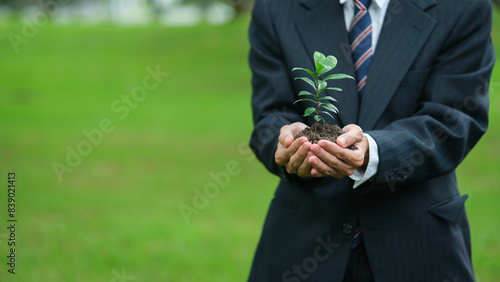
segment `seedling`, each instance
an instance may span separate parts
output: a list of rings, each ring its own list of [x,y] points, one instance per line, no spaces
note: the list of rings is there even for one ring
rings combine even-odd
[[[320,77],[335,68],[337,64],[337,59],[332,55],[325,57],[325,55],[317,51],[314,54],[315,72],[304,68],[298,67],[293,68],[292,71],[296,71],[299,70],[307,72],[312,78],[304,77],[296,77],[295,80],[298,79],[305,81],[314,89],[314,93],[307,91],[300,91],[298,95],[301,96],[312,96],[312,98],[302,98],[295,101],[294,104],[298,102],[305,101],[314,102],[316,106],[307,108],[304,113],[304,117],[306,117],[314,114],[314,118],[317,124],[321,121],[326,125],[326,122],[322,115],[323,114],[330,116],[334,119],[333,115],[329,112],[337,113],[339,112],[338,108],[330,102],[337,102],[337,100],[330,96],[326,96],[320,97],[321,92],[325,90],[342,91],[342,89],[337,87],[328,87],[327,82],[328,80],[349,78],[354,79],[352,76],[345,74],[332,74],[320,80]]]

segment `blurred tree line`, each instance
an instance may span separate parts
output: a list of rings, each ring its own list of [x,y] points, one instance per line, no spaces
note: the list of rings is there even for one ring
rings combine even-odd
[[[198,4],[201,8],[206,8],[215,2],[220,2],[229,5],[235,9],[236,14],[240,14],[246,12],[250,10],[253,4],[253,0],[179,0],[182,2],[188,4]],[[37,6],[41,2],[56,2],[59,0],[0,0],[0,5],[8,6],[13,9],[18,10],[23,8],[27,6]],[[162,5],[159,4],[159,0],[146,0],[146,1],[154,11],[157,14],[162,12]],[[85,2],[108,2],[112,0],[61,0],[61,3],[68,4],[72,3]],[[496,0],[494,1],[500,2],[500,0]]]
[[[220,2],[228,5],[234,8],[237,15],[250,11],[252,7],[254,0],[179,0],[183,3],[190,4],[195,4],[199,5],[202,9],[206,9],[215,2]],[[57,0],[0,0],[0,5],[8,6],[13,9],[18,10],[30,5],[38,5],[42,1],[46,2],[53,1],[59,1]],[[158,2],[162,0],[146,0],[155,14],[160,14],[163,12],[162,7]],[[70,3],[87,2],[107,2],[113,0],[60,0],[66,4]],[[495,6],[500,8],[500,0],[491,0]]]

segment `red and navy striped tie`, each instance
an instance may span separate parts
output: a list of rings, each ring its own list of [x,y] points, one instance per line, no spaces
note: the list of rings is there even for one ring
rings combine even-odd
[[[371,0],[354,0],[355,9],[354,12],[354,17],[350,29],[349,34],[351,42],[351,50],[353,57],[355,74],[356,76],[358,94],[362,97],[366,83],[369,66],[373,55],[372,38],[372,22],[368,10]],[[361,228],[359,225],[355,231],[353,245],[353,249],[363,241]]]
[[[354,12],[354,17],[350,29],[349,34],[351,42],[351,50],[354,61],[354,68],[357,81],[357,89],[360,96],[362,97],[366,83],[369,66],[373,55],[372,40],[372,22],[368,10],[371,0],[354,0],[355,9]]]
[[[355,230],[354,238],[352,248],[353,249],[361,243],[363,239],[362,236],[361,232],[361,228],[359,225]]]

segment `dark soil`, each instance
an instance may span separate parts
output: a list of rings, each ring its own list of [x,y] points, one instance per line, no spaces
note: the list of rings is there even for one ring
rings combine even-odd
[[[311,143],[318,143],[319,140],[327,140],[336,143],[336,138],[344,133],[341,128],[337,125],[333,125],[327,124],[321,125],[318,123],[314,123],[312,127],[309,127],[303,130],[294,137],[296,139],[303,136],[307,137]],[[359,149],[354,145],[350,145],[352,146],[346,147],[351,150],[355,150]]]

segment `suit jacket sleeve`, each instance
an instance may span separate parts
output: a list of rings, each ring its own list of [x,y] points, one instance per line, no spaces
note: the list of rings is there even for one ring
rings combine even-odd
[[[274,156],[277,147],[280,130],[282,126],[298,121],[304,121],[302,116],[293,108],[294,98],[293,91],[290,80],[289,70],[284,62],[273,24],[266,5],[267,1],[256,1],[253,11],[253,19],[249,31],[251,46],[249,61],[253,75],[252,80],[253,93],[252,98],[252,103],[254,127],[250,142],[250,146],[258,158],[266,167],[269,171],[285,179],[299,181],[298,177],[287,174],[285,168],[276,164]]]
[[[489,100],[488,95],[488,86],[495,59],[495,55],[490,36],[491,30],[491,3],[487,1],[469,1],[469,6],[463,5],[461,13],[457,15],[454,29],[445,42],[437,52],[424,87],[424,96],[417,112],[407,118],[394,121],[380,130],[375,130],[367,132],[377,141],[380,161],[374,184],[388,184],[391,189],[403,184],[433,178],[453,171],[465,157],[487,129]]]

